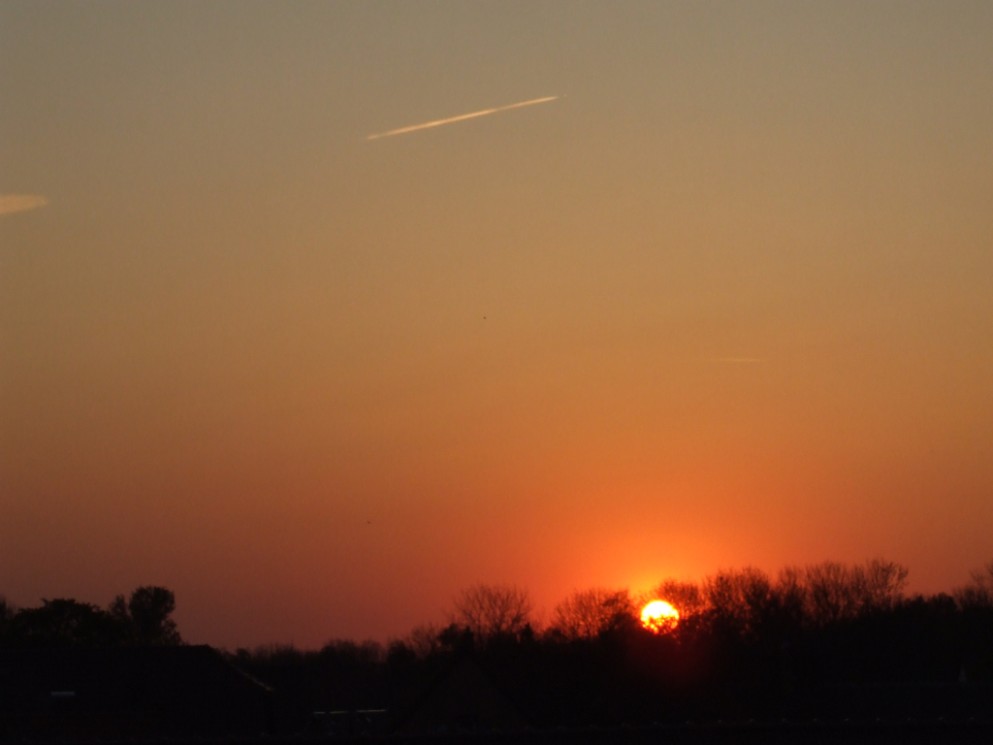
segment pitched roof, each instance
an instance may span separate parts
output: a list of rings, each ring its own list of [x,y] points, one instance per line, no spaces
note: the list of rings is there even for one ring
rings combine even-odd
[[[266,728],[271,696],[270,689],[231,666],[216,650],[205,646],[162,647],[0,649],[0,720],[5,730],[29,735],[56,729],[70,735],[94,736],[247,732],[258,733]]]

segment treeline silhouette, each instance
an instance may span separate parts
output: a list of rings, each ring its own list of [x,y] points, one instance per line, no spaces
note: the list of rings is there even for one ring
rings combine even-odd
[[[479,697],[500,695],[529,726],[543,728],[722,720],[911,717],[973,717],[993,709],[993,562],[952,594],[905,596],[907,568],[893,562],[874,560],[855,565],[832,562],[783,569],[775,579],[754,568],[718,572],[699,583],[665,581],[645,597],[634,598],[627,590],[590,589],[573,593],[555,608],[547,627],[539,629],[527,591],[515,586],[477,585],[462,592],[455,600],[447,626],[421,627],[385,646],[374,642],[332,641],[316,652],[278,645],[238,651],[231,656],[239,666],[283,692],[284,716],[300,720],[315,710],[388,709],[397,728],[414,721],[449,680],[461,681],[467,664],[480,674],[467,678],[492,688]],[[637,612],[648,597],[666,598],[681,611],[682,619],[673,631],[659,636],[641,627]],[[499,726],[498,716],[469,708],[448,714],[464,727]]]
[[[317,651],[274,645],[225,653],[235,666],[273,688],[276,721],[284,732],[326,727],[314,712],[388,711],[390,731],[578,727],[762,720],[953,718],[988,717],[993,708],[993,561],[952,593],[906,595],[907,568],[891,561],[873,560],[854,565],[831,562],[783,569],[774,577],[754,568],[719,571],[698,583],[667,580],[641,598],[623,589],[589,589],[574,592],[555,607],[546,625],[539,625],[527,590],[509,585],[476,585],[458,594],[444,626],[423,626],[387,644],[335,639]],[[178,644],[182,641],[171,617],[176,600],[166,588],[144,587],[102,609],[72,600],[46,600],[40,608],[15,610],[0,604],[0,646]],[[642,602],[654,597],[666,599],[682,613],[677,627],[658,635],[642,627],[637,616]]]
[[[171,617],[176,605],[174,592],[166,588],[157,586],[143,586],[132,591],[129,596],[119,595],[104,609],[92,604],[69,599],[44,599],[39,607],[15,609],[0,596],[0,646],[13,647],[63,647],[67,646],[102,647],[122,645],[176,645],[182,642],[175,622]]]

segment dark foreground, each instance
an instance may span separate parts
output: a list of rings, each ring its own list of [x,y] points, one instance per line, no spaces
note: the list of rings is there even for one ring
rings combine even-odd
[[[143,739],[74,741],[75,745],[194,745],[389,745],[974,745],[989,745],[993,740],[993,721],[985,719],[964,721],[840,722],[783,722],[709,723],[626,727],[538,730],[527,730],[516,732],[457,733],[408,736],[401,735],[346,737],[294,735],[239,738]],[[1,742],[36,743],[63,743],[67,741],[28,738]]]

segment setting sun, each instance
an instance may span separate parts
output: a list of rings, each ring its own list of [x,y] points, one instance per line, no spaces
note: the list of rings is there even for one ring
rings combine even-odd
[[[643,627],[657,634],[665,633],[674,629],[678,624],[680,615],[677,609],[671,604],[664,600],[656,599],[646,604],[642,609],[640,618]]]

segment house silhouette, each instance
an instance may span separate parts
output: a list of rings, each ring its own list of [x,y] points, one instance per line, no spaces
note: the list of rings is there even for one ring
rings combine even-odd
[[[206,646],[177,646],[173,647],[53,648],[0,649],[0,740],[39,739],[77,740],[230,736],[256,736],[272,730],[272,690],[236,669],[218,651]]]
[[[514,731],[523,728],[526,723],[520,711],[510,698],[495,685],[490,677],[473,658],[466,656],[457,660],[430,686],[426,689],[397,727],[400,732],[419,735],[460,732]]]

